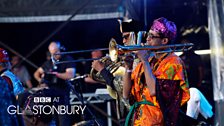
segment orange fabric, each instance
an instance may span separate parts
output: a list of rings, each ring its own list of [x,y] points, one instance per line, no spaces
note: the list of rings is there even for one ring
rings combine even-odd
[[[144,73],[143,64],[139,63],[136,67],[132,74],[132,79],[134,82],[133,86],[132,84],[131,94],[133,95],[136,102],[146,100],[153,103],[156,106],[145,105],[141,105],[135,112],[133,117],[134,119],[134,125],[141,126],[164,125],[163,124],[163,116],[159,106],[159,104],[155,96],[150,96],[149,90],[147,87],[147,85],[142,83],[143,81],[140,80],[143,75],[144,77]],[[180,80],[180,85],[183,90],[183,95],[181,103],[182,104],[186,103],[189,99],[190,98],[189,94],[188,83],[185,69],[183,65],[183,63],[179,57],[172,53],[160,61],[159,59],[152,67],[151,65],[151,67],[156,78],[161,79]],[[153,67],[157,65],[157,68]]]

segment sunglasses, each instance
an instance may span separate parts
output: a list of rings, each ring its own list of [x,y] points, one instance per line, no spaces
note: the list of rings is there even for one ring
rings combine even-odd
[[[130,35],[131,34],[125,34],[127,35],[123,35],[122,38],[124,39],[128,39]]]
[[[164,37],[158,36],[156,36],[150,33],[149,34],[148,32],[147,37],[154,39],[152,38],[162,38]]]

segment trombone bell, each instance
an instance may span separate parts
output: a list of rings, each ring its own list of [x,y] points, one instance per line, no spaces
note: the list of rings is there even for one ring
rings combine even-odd
[[[118,58],[118,51],[117,44],[115,40],[115,39],[112,38],[110,41],[109,46],[109,55],[111,59],[111,61],[116,62]]]

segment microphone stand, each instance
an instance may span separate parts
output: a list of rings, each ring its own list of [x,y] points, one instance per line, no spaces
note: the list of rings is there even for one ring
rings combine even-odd
[[[79,94],[76,90],[72,85],[70,79],[69,81],[68,79],[67,84],[72,91],[77,97],[77,98],[81,103],[83,106],[85,105],[84,100],[82,93],[81,92],[79,96]],[[87,100],[86,102],[87,104],[86,103],[86,107],[88,111],[97,125],[97,126],[101,126],[99,122],[97,121],[96,117],[92,112],[87,105],[88,105],[89,104]],[[85,76],[84,76],[80,78],[85,78]],[[74,78],[73,80],[75,80]]]

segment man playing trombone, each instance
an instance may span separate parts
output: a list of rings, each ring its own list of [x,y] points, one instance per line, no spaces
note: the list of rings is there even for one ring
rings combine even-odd
[[[125,66],[126,70],[125,74],[123,78],[123,97],[127,100],[131,98],[134,99],[134,103],[131,107],[128,115],[126,119],[125,125],[145,125],[149,126],[156,125],[177,125],[178,112],[181,105],[185,104],[189,99],[189,95],[188,82],[186,74],[185,67],[181,59],[173,53],[174,52],[168,48],[163,50],[169,51],[171,52],[161,53],[151,52],[147,50],[142,50],[136,51],[136,53],[141,62],[133,70],[133,58],[129,56],[125,56]],[[174,39],[177,31],[176,26],[173,22],[169,21],[166,18],[162,17],[155,20],[149,31],[146,44],[153,47],[166,45],[171,43]]]

